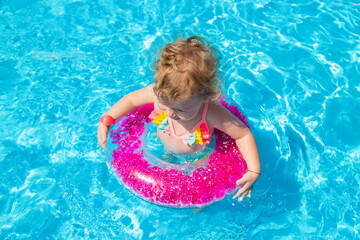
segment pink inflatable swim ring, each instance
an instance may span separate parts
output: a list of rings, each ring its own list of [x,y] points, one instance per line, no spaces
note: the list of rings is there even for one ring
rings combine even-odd
[[[149,104],[141,107],[122,118],[117,120],[115,125],[110,128],[108,139],[106,146],[106,157],[108,162],[120,181],[132,192],[136,195],[149,202],[164,206],[182,208],[206,206],[216,201],[224,199],[226,195],[234,192],[238,187],[235,182],[242,177],[247,170],[246,163],[242,157],[233,139],[221,131],[215,130],[213,136],[215,139],[215,145],[211,152],[205,160],[206,165],[201,164],[190,173],[174,168],[164,168],[145,157],[142,149],[142,145],[147,143],[141,142],[141,136],[146,133],[146,127],[151,121],[148,117],[153,109],[153,105]],[[220,99],[220,103],[249,127],[244,115],[238,110],[236,106],[231,105]]]

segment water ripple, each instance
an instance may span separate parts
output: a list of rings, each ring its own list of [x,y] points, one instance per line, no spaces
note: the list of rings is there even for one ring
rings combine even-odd
[[[235,2],[231,1],[98,1],[4,1],[0,2],[0,118],[1,122],[0,159],[0,239],[27,238],[43,239],[52,238],[73,238],[136,239],[159,238],[205,239],[290,238],[359,238],[359,174],[360,118],[356,113],[360,112],[360,64],[359,3],[355,1],[282,1],[264,0]],[[123,95],[152,82],[153,73],[147,66],[155,59],[160,46],[182,34],[196,34],[204,36],[222,52],[221,75],[224,81],[224,94],[241,108],[248,118],[259,146],[263,167],[262,176],[255,185],[252,200],[241,203],[233,202],[230,197],[195,214],[190,210],[176,210],[158,207],[144,202],[127,191],[110,172],[95,137],[99,116]]]

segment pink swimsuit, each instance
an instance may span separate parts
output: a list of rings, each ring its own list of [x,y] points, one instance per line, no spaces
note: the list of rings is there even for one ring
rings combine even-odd
[[[160,109],[155,105],[155,108],[148,117],[153,120],[153,122],[158,125],[158,129],[161,130],[188,145],[193,146],[197,143],[202,145],[204,143],[209,143],[210,141],[209,129],[206,120],[207,113],[209,105],[209,101],[205,103],[205,104],[201,120],[188,132],[181,136],[176,135],[172,119],[166,116],[166,112]]]

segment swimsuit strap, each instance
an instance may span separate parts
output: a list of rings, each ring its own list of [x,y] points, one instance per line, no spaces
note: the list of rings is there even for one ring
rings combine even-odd
[[[175,130],[172,119],[170,117],[169,120],[169,126],[172,136],[173,136],[181,140],[189,139],[187,138],[190,136],[191,132],[188,132],[181,136],[177,136],[175,132]]]
[[[203,142],[208,143],[209,141],[209,137],[208,126],[206,120],[209,105],[209,101],[207,101],[204,106],[201,120],[189,131],[181,136],[177,136],[175,130],[172,119],[167,117],[165,111],[162,111],[159,115],[160,109],[156,109],[150,114],[155,116],[148,116],[154,118],[153,122],[158,125],[158,129],[159,129],[172,136],[183,142],[185,145],[188,144],[192,146],[196,143],[203,144]]]
[[[203,112],[202,119],[200,120],[205,121],[206,121],[207,113],[209,105],[209,99],[205,104],[205,106]]]
[[[207,126],[206,117],[207,117],[207,113],[209,105],[209,101],[208,100],[205,104],[202,116],[202,118],[189,132],[191,133],[195,131],[202,123],[205,123]]]
[[[177,136],[175,132],[174,125],[173,127],[173,122],[171,118],[169,118],[169,122],[171,133],[171,134],[177,138],[182,139],[188,139],[189,136],[203,123],[205,123],[207,126],[206,121],[207,113],[209,105],[209,101],[208,100],[205,104],[203,111],[202,118],[192,129],[183,135],[181,136]]]

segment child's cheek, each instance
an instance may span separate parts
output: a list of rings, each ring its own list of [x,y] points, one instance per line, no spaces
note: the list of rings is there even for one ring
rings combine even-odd
[[[193,119],[196,115],[197,114],[188,113],[187,114],[177,115],[183,120],[189,120]]]
[[[180,113],[175,114],[182,120],[188,120],[188,116],[189,117],[187,114],[181,113]]]

